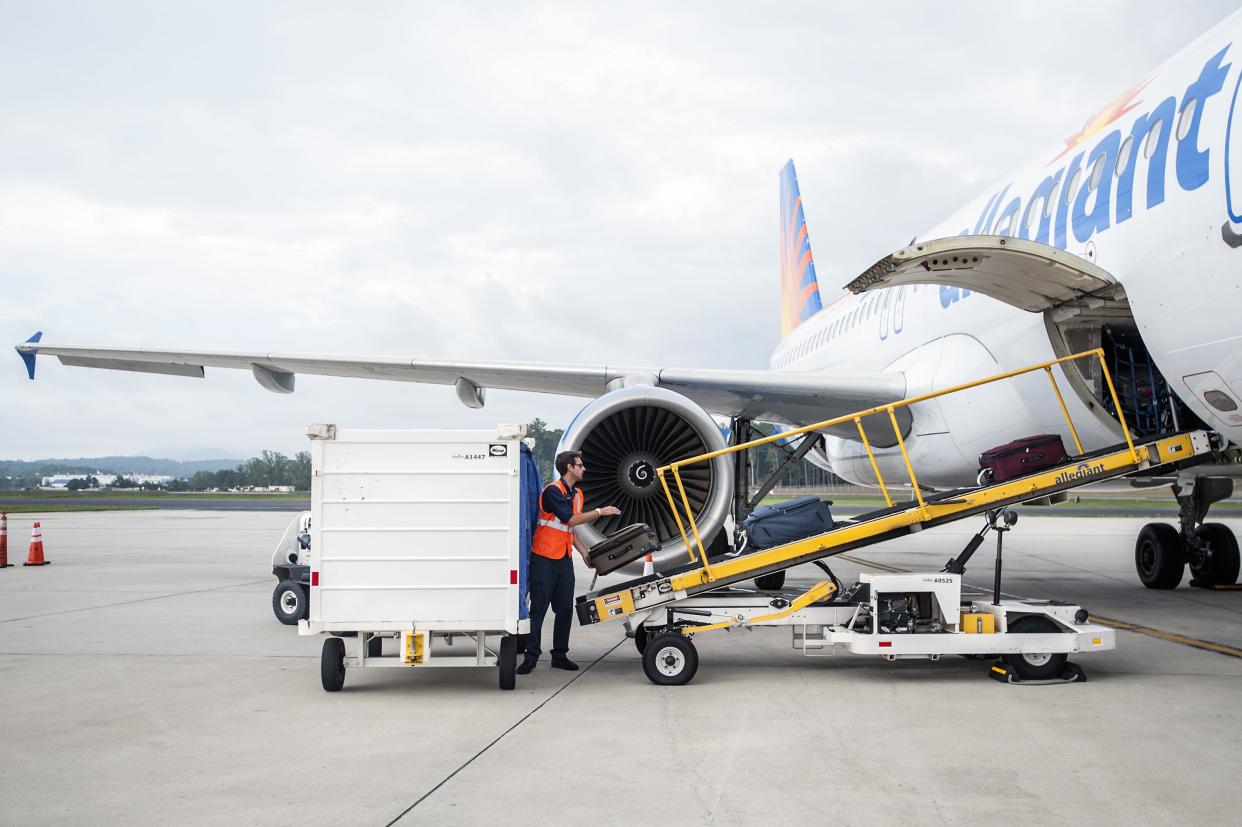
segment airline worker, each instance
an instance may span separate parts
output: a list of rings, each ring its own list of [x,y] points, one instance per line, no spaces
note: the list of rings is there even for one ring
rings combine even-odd
[[[622,513],[616,507],[608,506],[583,512],[584,495],[579,485],[586,471],[580,452],[566,451],[556,455],[554,463],[560,479],[544,488],[540,498],[540,513],[533,539],[528,578],[530,601],[530,632],[526,636],[524,661],[517,667],[517,674],[528,674],[535,666],[541,653],[541,630],[549,605],[555,614],[550,664],[555,668],[576,671],[580,667],[567,657],[572,618],[575,581],[572,556],[576,544],[573,527],[607,516]]]

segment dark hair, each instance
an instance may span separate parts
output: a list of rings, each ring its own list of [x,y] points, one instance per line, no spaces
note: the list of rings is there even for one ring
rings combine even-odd
[[[568,468],[581,458],[581,452],[577,451],[565,451],[560,453],[555,457],[554,464],[558,474],[563,475],[567,472]]]

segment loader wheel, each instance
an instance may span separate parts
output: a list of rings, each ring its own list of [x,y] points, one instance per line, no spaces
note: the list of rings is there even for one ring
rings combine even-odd
[[[517,638],[512,635],[505,635],[501,640],[498,660],[499,674],[499,689],[504,690],[514,690],[516,682]]]
[[[761,590],[780,590],[784,585],[786,577],[786,570],[775,572],[759,576],[754,579],[755,586]]]
[[[308,601],[304,590],[301,585],[290,579],[283,579],[277,584],[272,597],[272,605],[275,616],[283,625],[295,625],[307,616]]]
[[[1066,653],[1020,653],[1003,655],[1003,660],[1021,680],[1046,680],[1058,677],[1065,666],[1068,657]],[[1008,632],[1022,634],[1042,634],[1057,633],[1061,631],[1060,627],[1054,622],[1045,617],[1037,616],[1027,616],[1017,620],[1008,628]]]
[[[1201,526],[1198,533],[1201,540],[1205,541],[1211,550],[1207,567],[1191,565],[1191,572],[1194,579],[1207,582],[1213,585],[1230,585],[1237,581],[1240,565],[1238,541],[1230,528],[1222,523],[1206,523]]]
[[[656,636],[649,642],[643,655],[643,670],[651,682],[657,685],[672,686],[684,685],[692,679],[697,670],[698,658],[697,652],[693,644],[688,638],[677,632],[665,632]]]
[[[321,656],[321,681],[324,690],[331,692],[340,691],[343,687],[345,676],[345,644],[341,638],[329,637],[324,640]]]
[[[1170,525],[1162,523],[1148,523],[1139,532],[1135,549],[1135,562],[1137,573],[1144,586],[1154,589],[1174,589],[1181,582],[1186,562],[1184,545],[1178,532]]]

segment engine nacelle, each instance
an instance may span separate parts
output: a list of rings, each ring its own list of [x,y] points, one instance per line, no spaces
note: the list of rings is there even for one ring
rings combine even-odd
[[[655,470],[674,461],[726,448],[726,442],[714,420],[696,402],[667,389],[644,385],[622,388],[603,395],[585,407],[567,427],[557,451],[581,450],[587,470],[582,483],[586,511],[609,504],[620,508],[622,515],[605,517],[575,529],[580,540],[589,546],[601,541],[604,536],[632,523],[647,523],[656,533],[662,545],[656,562],[678,564],[689,562],[687,551]],[[681,469],[681,476],[702,542],[708,545],[721,529],[730,510],[734,487],[732,458],[728,455]],[[669,487],[677,497],[676,487],[670,477]]]

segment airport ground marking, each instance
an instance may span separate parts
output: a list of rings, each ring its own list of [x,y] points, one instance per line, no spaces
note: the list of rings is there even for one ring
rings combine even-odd
[[[463,770],[536,713],[594,667],[618,649],[629,638],[624,638],[579,671],[568,681],[549,696],[458,767],[388,823],[386,827],[394,825]]]
[[[1118,629],[1137,633],[1158,639],[1181,644],[1194,648],[1227,656],[1242,659],[1242,649],[1230,646],[1157,629],[1140,624],[1132,623],[1102,616],[1092,613],[1091,621]],[[842,554],[839,558],[856,564],[894,573],[910,573],[906,569]],[[1019,599],[1016,595],[1002,592],[1003,596]],[[981,591],[981,587],[974,587]]]

